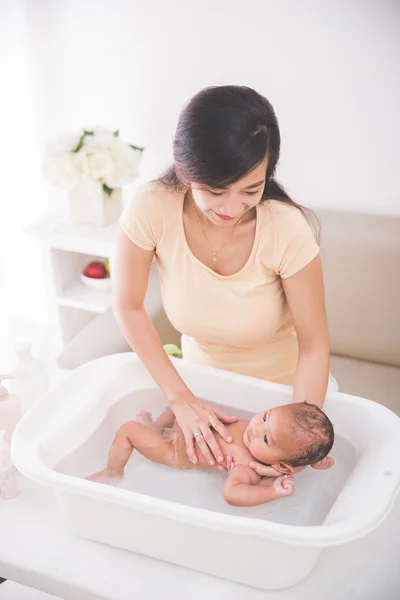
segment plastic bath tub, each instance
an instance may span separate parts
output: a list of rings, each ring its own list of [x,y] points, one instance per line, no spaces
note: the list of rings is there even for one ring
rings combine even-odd
[[[324,548],[347,543],[372,531],[388,515],[400,486],[400,419],[388,409],[371,401],[339,393],[329,393],[324,407],[335,426],[336,440],[333,452],[336,466],[326,471],[316,471],[309,468],[296,475],[296,487],[293,495],[259,507],[239,508],[227,505],[222,498],[223,475],[214,472],[180,471],[151,463],[134,453],[128,465],[125,480],[116,487],[85,481],[84,477],[104,466],[110,443],[118,426],[144,408],[157,414],[166,406],[154,383],[134,354],[128,353],[98,359],[74,371],[26,414],[15,431],[12,443],[12,457],[17,468],[26,476],[53,489],[69,526],[80,536],[143,554],[262,589],[281,589],[294,585],[309,574]],[[183,360],[172,360],[192,391],[199,396],[228,407],[230,412],[241,415],[290,402],[291,388],[199,366],[186,365]]]

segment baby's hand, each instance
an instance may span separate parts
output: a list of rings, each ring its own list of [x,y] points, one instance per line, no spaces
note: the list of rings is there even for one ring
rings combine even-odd
[[[234,470],[237,465],[237,462],[232,455],[228,454],[227,459],[227,472],[230,473]]]
[[[292,494],[294,490],[294,480],[293,476],[283,475],[284,476],[277,477],[271,487],[273,488],[278,497],[288,496]]]

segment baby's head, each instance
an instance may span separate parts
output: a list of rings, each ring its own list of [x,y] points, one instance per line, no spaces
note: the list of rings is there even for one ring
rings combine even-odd
[[[319,462],[329,454],[334,441],[334,430],[331,422],[324,412],[315,405],[305,403],[293,403],[272,408],[255,415],[246,429],[243,438],[245,445],[256,460],[270,466],[283,473],[292,473],[295,467],[309,465]]]

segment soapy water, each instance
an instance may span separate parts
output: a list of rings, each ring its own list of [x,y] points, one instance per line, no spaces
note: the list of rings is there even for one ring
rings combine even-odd
[[[343,438],[336,436],[331,454],[336,464],[330,469],[323,471],[314,470],[309,467],[295,475],[295,491],[291,496],[283,498],[255,507],[234,507],[225,502],[223,495],[223,486],[226,475],[216,471],[205,471],[197,470],[183,471],[154,463],[134,451],[126,467],[124,479],[117,484],[119,488],[187,505],[232,515],[263,519],[292,525],[311,526],[321,524],[329,512],[356,462],[356,455],[353,446]],[[103,421],[84,444],[62,459],[55,469],[62,473],[83,478],[105,468],[109,449],[115,434],[120,425],[129,420],[135,419],[137,414],[144,409],[152,413],[153,419],[157,418],[166,407],[165,400],[157,388],[130,393],[114,403]],[[221,407],[226,413],[236,415],[242,419],[251,419],[253,413],[225,406]]]

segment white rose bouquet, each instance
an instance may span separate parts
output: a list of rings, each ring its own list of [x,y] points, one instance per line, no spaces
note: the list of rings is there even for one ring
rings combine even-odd
[[[62,134],[48,144],[45,151],[44,174],[51,183],[66,190],[70,190],[81,181],[91,181],[101,185],[106,195],[110,196],[114,189],[132,181],[137,177],[140,158],[144,148],[125,143],[119,138],[119,130],[113,132],[101,127],[87,128],[76,134]]]

